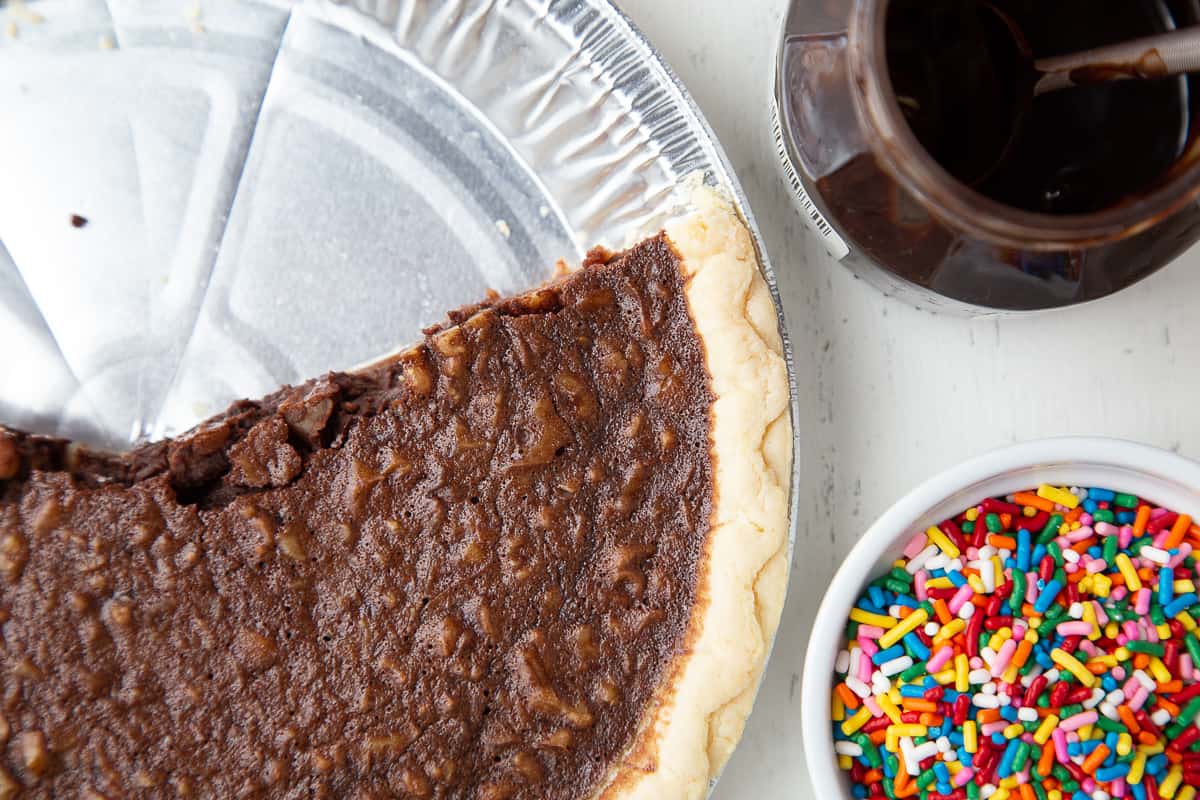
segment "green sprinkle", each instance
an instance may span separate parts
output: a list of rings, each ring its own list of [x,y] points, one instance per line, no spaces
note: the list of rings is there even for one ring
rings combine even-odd
[[[1105,509],[1097,509],[1092,515],[1094,521],[1098,522],[1115,523],[1115,515],[1111,510]]]
[[[1027,580],[1025,574],[1018,570],[1013,570],[1012,575],[1013,589],[1008,602],[1009,607],[1015,614],[1020,612],[1027,590]],[[1041,635],[1040,629],[1038,634]]]
[[[1004,529],[1002,524],[998,515],[994,513],[988,513],[984,519],[985,525],[988,531],[992,533],[1001,533]]]
[[[1059,529],[1063,522],[1063,517],[1058,514],[1053,514],[1049,519],[1037,538],[1037,543],[1044,545],[1048,544],[1057,537]]]
[[[1162,657],[1165,651],[1162,644],[1137,640],[1133,640],[1126,643],[1125,647],[1130,651],[1136,653],[1142,653],[1153,656]]]
[[[1117,493],[1114,500],[1114,505],[1118,507],[1132,509],[1136,508],[1138,504],[1138,498],[1134,495],[1123,493]]]

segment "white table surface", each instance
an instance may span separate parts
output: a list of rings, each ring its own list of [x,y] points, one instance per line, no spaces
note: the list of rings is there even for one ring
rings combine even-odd
[[[799,685],[809,627],[824,587],[862,530],[895,500],[924,479],[972,455],[1008,443],[1055,435],[1109,435],[1146,442],[1200,458],[1200,318],[1195,311],[1200,294],[1200,248],[1124,293],[1086,306],[1036,315],[966,319],[932,315],[885,296],[824,255],[798,217],[777,168],[768,120],[775,52],[786,0],[620,0],[622,6],[682,77],[725,146],[746,191],[777,273],[794,348],[800,395],[801,506],[790,592],[768,673],[742,741],[714,795],[715,800],[820,799],[808,785],[799,726]]]

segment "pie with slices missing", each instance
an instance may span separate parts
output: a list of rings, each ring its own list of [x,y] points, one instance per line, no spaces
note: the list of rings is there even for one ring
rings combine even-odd
[[[700,193],[693,213],[620,254],[595,253],[578,269],[530,293],[473,306],[427,334],[421,344],[362,371],[329,375],[231,408],[185,435],[117,456],[0,428],[0,620],[3,696],[0,700],[0,797],[441,798],[702,798],[739,738],[781,609],[786,578],[787,498],[792,443],[787,381],[775,311],[746,230],[730,208],[710,193]]]

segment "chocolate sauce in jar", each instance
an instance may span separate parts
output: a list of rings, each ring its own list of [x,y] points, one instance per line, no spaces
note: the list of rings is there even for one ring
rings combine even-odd
[[[888,7],[886,29],[887,65],[898,103],[918,140],[946,171],[987,197],[1021,210],[1058,215],[1090,213],[1114,206],[1154,188],[1187,149],[1191,120],[1187,78],[1136,80],[1070,88],[1033,98],[1034,73],[1029,60],[1071,53],[1170,30],[1176,25],[1172,8],[1161,0],[994,0],[994,5],[1015,24],[1025,42],[1015,37],[1001,15],[976,0],[893,0]],[[1153,75],[1152,53],[1146,64],[1108,65],[1115,72]]]

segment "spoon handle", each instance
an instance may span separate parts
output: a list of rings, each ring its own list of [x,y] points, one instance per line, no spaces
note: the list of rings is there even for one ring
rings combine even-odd
[[[1034,65],[1036,70],[1042,74],[1035,86],[1035,95],[1079,85],[1101,83],[1118,80],[1163,78],[1185,73],[1200,71],[1200,26],[1186,28],[1072,54],[1037,60]]]

